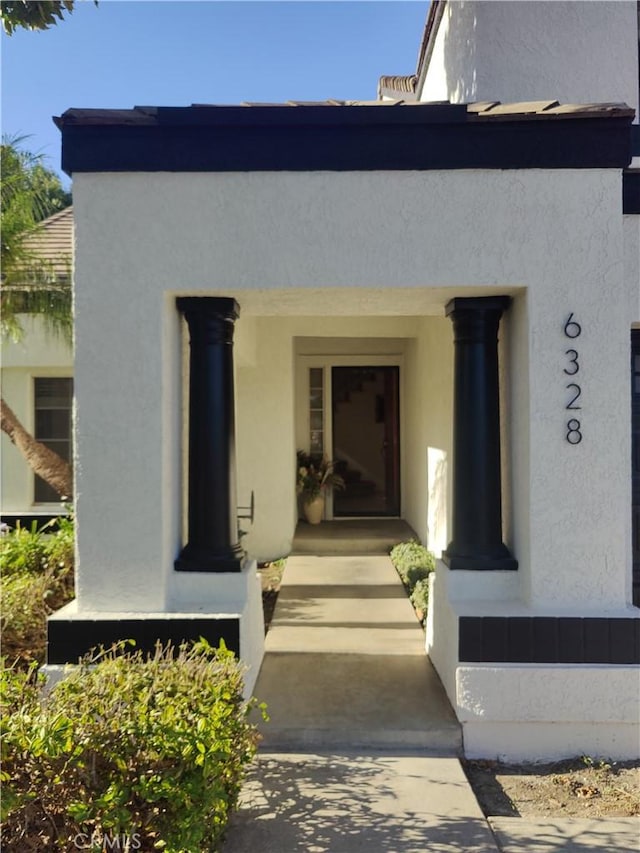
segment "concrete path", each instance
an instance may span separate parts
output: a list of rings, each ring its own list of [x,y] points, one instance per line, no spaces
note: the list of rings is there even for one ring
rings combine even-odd
[[[271,721],[262,727],[264,748],[272,750],[311,748],[362,748],[385,749],[399,746],[450,755],[461,754],[461,730],[434,669],[425,654],[424,635],[393,566],[387,556],[356,557],[289,557],[272,625],[266,639],[266,655],[254,692],[267,705]]]
[[[249,772],[238,809],[231,820],[223,853],[459,853],[583,853],[588,850],[616,853],[639,853],[638,822],[497,818],[484,818],[457,758],[461,753],[461,734],[459,725],[424,650],[424,636],[389,558],[381,556],[289,557],[272,625],[266,639],[266,654],[254,693],[269,706],[270,722],[261,726],[263,737],[259,758]]]

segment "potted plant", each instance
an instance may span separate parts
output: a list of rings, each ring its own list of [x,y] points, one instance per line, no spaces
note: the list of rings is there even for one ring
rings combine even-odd
[[[335,463],[318,454],[310,454],[300,450],[297,453],[297,493],[301,496],[303,509],[307,521],[311,524],[318,524],[322,519],[324,512],[324,502],[326,493],[332,489],[341,489],[345,486],[343,478],[334,471]]]

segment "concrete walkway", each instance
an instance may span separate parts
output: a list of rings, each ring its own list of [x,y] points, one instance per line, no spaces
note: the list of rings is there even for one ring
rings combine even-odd
[[[247,777],[238,811],[233,815],[223,853],[477,853],[555,853],[593,850],[637,853],[635,825],[624,821],[525,821],[519,818],[484,818],[457,758],[461,753],[461,734],[459,725],[424,650],[424,636],[388,556],[289,557],[272,625],[266,639],[266,654],[254,693],[269,706],[270,722],[261,726],[263,737],[259,758]]]

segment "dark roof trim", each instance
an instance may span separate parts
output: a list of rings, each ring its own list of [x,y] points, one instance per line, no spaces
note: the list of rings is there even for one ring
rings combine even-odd
[[[623,214],[640,214],[640,169],[628,169],[623,174]]]
[[[630,161],[632,110],[624,105],[572,105],[561,107],[554,102],[512,105],[392,104],[360,105],[224,106],[136,108],[132,110],[69,110],[56,122],[62,131],[62,166],[67,173],[110,171],[129,172],[176,171],[350,171],[385,170],[573,168],[624,168]]]

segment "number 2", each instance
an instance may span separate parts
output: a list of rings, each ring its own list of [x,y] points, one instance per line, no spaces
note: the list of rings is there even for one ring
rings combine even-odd
[[[571,383],[566,386],[567,389],[575,389],[576,393],[566,407],[567,410],[580,410],[582,406],[574,405],[579,398],[581,394],[581,390],[580,386],[574,383]]]

